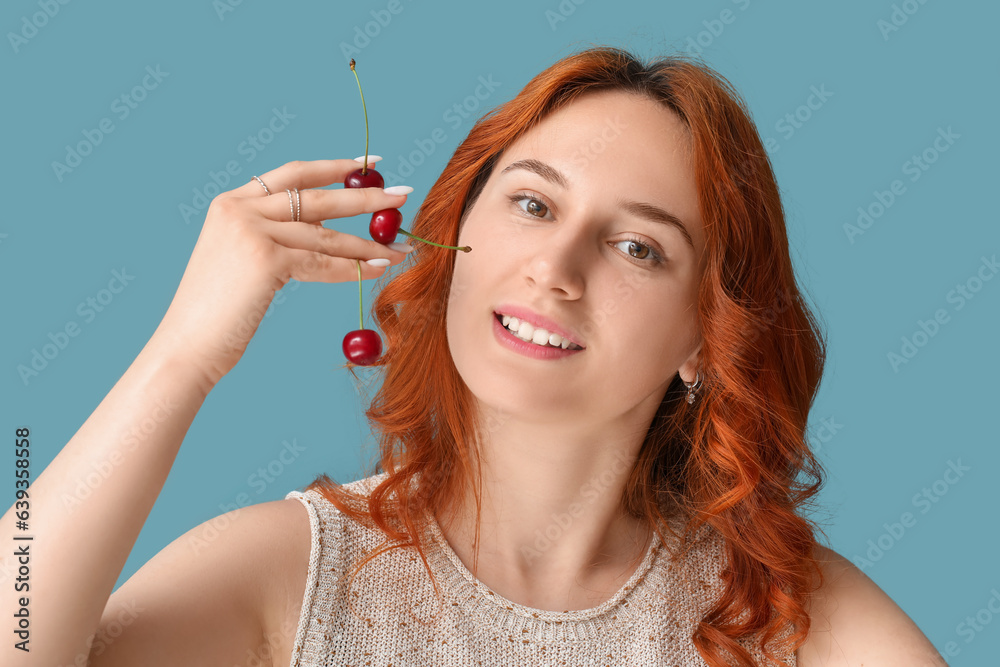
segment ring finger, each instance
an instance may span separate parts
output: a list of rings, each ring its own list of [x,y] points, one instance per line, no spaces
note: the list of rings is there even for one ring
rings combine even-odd
[[[289,191],[278,193],[253,200],[253,206],[266,218],[277,221],[285,222],[297,219],[302,222],[317,224],[329,219],[349,217],[385,209],[398,209],[406,203],[406,194],[413,190],[405,186],[395,186],[401,190],[369,188],[357,189],[315,189],[301,190],[297,193]]]
[[[347,159],[304,161],[292,161],[251,179],[243,185],[223,194],[226,195],[244,197],[263,197],[283,193],[287,189],[297,188],[302,189],[322,187],[336,183],[342,183],[351,172],[363,166],[363,157],[353,160]],[[380,156],[368,155],[368,164],[380,161]]]

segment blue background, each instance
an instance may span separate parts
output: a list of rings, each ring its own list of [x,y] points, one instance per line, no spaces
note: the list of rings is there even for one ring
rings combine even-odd
[[[149,339],[173,297],[204,218],[204,206],[189,221],[179,212],[233,159],[242,169],[227,190],[290,160],[355,157],[364,151],[363,119],[349,56],[357,58],[372,128],[371,151],[387,158],[378,168],[386,175],[439,127],[446,137],[404,181],[416,189],[404,209],[404,227],[475,117],[512,97],[532,76],[562,56],[595,43],[621,46],[645,57],[696,50],[741,91],[770,150],[786,207],[791,249],[798,276],[830,336],[828,367],[809,425],[829,478],[820,500],[832,548],[858,563],[915,621],[954,665],[981,665],[1000,651],[1000,620],[984,609],[999,587],[996,473],[1000,459],[996,424],[1000,279],[977,283],[977,271],[1000,251],[996,212],[997,50],[991,46],[1000,11],[992,2],[887,2],[580,2],[436,3],[402,0],[398,14],[387,12],[388,0],[368,3],[70,2],[49,19],[35,1],[15,0],[2,8],[6,216],[0,225],[0,253],[4,291],[3,431],[27,424],[34,433],[33,469],[36,476],[85,421]],[[212,391],[190,430],[164,488],[122,573],[119,584],[170,541],[246,496],[254,503],[277,499],[325,471],[340,482],[359,478],[374,453],[362,396],[341,364],[340,338],[357,324],[357,285],[291,282],[281,293],[238,366]],[[17,370],[72,320],[82,329],[38,375],[24,381]],[[123,268],[135,279],[89,322],[76,308]],[[52,167],[106,118],[115,126],[72,171],[59,174]],[[940,309],[948,319],[898,368],[888,361]],[[148,67],[167,73],[125,117],[117,98],[142,83]],[[481,76],[497,86],[468,120],[444,115],[475,92]],[[275,109],[295,116],[253,156],[242,143],[268,126]],[[303,450],[268,484],[253,475],[277,461],[287,442]],[[906,163],[927,150],[932,163],[914,181]],[[905,188],[878,216],[878,192],[889,191],[895,179]],[[873,223],[849,239],[860,206],[873,212]],[[933,150],[935,138],[949,127],[956,136],[943,152]],[[889,530],[906,511],[914,518],[901,537]],[[365,218],[337,223],[365,236]],[[806,106],[814,89],[825,89],[827,100]],[[967,283],[971,299],[956,300],[954,289]],[[980,631],[959,625],[979,612]],[[966,467],[961,476],[945,475],[950,463]]]

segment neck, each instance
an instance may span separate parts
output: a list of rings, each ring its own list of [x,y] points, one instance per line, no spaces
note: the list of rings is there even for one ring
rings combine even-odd
[[[581,422],[569,429],[564,418],[548,425],[512,419],[494,420],[482,440],[482,473],[480,529],[478,553],[475,548],[475,502],[470,493],[458,513],[438,521],[448,542],[467,568],[498,593],[528,606],[557,609],[586,608],[612,596],[638,567],[654,536],[646,520],[627,515],[621,504],[622,494],[653,416],[631,415],[603,426]]]

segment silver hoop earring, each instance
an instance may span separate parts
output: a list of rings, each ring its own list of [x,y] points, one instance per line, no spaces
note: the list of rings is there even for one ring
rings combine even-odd
[[[700,375],[700,371],[697,371],[694,382],[688,383],[682,380],[688,391],[686,397],[686,402],[689,404],[693,404],[695,400],[698,389],[700,389],[702,382]]]

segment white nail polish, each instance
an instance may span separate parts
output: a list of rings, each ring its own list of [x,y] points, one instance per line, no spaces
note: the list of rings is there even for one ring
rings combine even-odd
[[[414,247],[404,243],[395,242],[387,244],[387,247],[396,251],[401,252],[408,253],[412,251]]]
[[[377,267],[386,267],[391,263],[389,259],[383,258],[373,258],[375,259],[366,260],[366,263],[372,266]]]
[[[384,189],[384,193],[390,195],[407,195],[413,192],[413,188],[409,186],[401,185],[395,185]]]
[[[368,162],[372,163],[380,161],[383,159],[381,156],[369,154],[368,157]],[[364,164],[365,158],[363,155],[353,159],[357,162]]]

